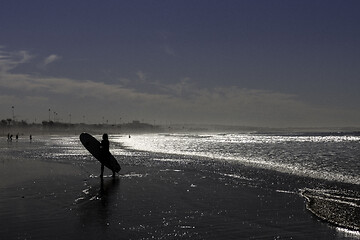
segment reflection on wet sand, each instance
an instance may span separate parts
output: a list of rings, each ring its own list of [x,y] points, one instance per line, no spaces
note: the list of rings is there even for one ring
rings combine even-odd
[[[80,220],[81,228],[84,232],[88,232],[88,230],[94,234],[100,234],[98,238],[104,237],[104,233],[106,236],[106,228],[109,227],[111,218],[114,213],[120,213],[116,209],[119,204],[118,193],[120,189],[120,179],[105,176],[103,180],[100,178],[98,183],[86,187],[88,188],[83,191],[86,196],[79,201],[76,202],[79,206],[77,215],[80,216]],[[95,226],[101,226],[102,232],[95,233],[91,230]],[[85,183],[87,185],[90,183]]]
[[[116,177],[115,178],[105,179],[101,178],[100,185],[99,197],[103,206],[105,207],[108,206],[108,201],[110,200],[111,202],[112,198],[118,196],[114,193],[117,192],[119,189],[120,179]]]

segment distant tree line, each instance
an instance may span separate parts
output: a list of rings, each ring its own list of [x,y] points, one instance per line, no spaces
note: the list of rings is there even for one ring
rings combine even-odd
[[[5,127],[36,127],[44,129],[48,129],[52,128],[57,129],[69,129],[81,127],[89,127],[95,129],[101,129],[105,127],[107,128],[116,129],[126,129],[149,130],[153,130],[161,128],[159,126],[155,126],[147,123],[143,123],[139,121],[133,121],[128,123],[118,124],[87,124],[81,123],[75,124],[59,122],[49,121],[43,121],[40,123],[35,123],[29,124],[24,120],[20,121],[16,121],[10,118],[6,119],[4,119],[0,121],[0,127],[4,128]]]
[[[3,126],[19,125],[23,126],[27,126],[28,124],[27,122],[23,120],[21,121],[15,121],[9,118],[7,119],[5,119],[1,120],[0,125]]]

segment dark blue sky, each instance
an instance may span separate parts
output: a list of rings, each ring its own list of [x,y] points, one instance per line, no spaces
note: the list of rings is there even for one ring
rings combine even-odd
[[[360,1],[289,1],[283,0],[265,1],[233,1],[229,0],[215,1],[88,1],[29,1],[5,0],[0,3],[0,95],[1,118],[6,118],[10,113],[10,106],[15,105],[18,119],[45,119],[49,108],[58,112],[64,122],[71,113],[75,121],[81,121],[85,115],[89,122],[100,122],[103,118],[112,121],[139,119],[147,121],[172,122],[220,123],[246,125],[281,126],[360,126],[359,100],[360,80]]]

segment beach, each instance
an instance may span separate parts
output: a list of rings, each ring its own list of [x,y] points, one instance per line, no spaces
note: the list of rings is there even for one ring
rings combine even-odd
[[[103,181],[98,177],[100,173],[100,164],[82,149],[77,136],[71,136],[69,142],[63,140],[70,137],[47,136],[31,143],[24,140],[7,144],[6,139],[1,139],[0,174],[0,239],[188,239],[360,239],[359,232],[330,224],[311,213],[306,207],[306,200],[297,189],[304,187],[302,182],[297,183],[298,177],[290,184],[285,184],[280,180],[283,174],[274,174],[269,170],[260,170],[245,166],[236,166],[236,175],[233,170],[234,166],[228,163],[214,164],[210,161],[193,165],[202,160],[168,154],[145,153],[137,154],[113,143],[113,148],[120,149],[116,156],[123,170],[114,178],[111,177],[111,171],[106,169]],[[268,177],[262,181],[254,180],[259,170]],[[65,151],[71,144],[76,145],[71,154]],[[49,138],[56,139],[49,144]],[[61,144],[62,150],[58,150]]]

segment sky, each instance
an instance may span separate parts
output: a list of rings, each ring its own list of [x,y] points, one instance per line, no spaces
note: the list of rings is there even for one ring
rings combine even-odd
[[[182,124],[195,123],[272,127],[360,127],[360,0],[305,0],[299,1],[277,0],[156,0],[97,0],[1,0],[0,5],[0,119],[12,118],[13,111],[16,121],[24,120],[30,123],[51,120],[76,123],[120,123],[135,120],[158,124],[178,123]]]

